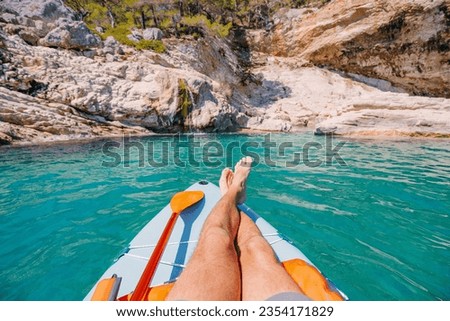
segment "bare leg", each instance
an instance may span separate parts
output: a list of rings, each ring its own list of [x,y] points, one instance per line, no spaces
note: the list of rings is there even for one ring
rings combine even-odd
[[[242,300],[264,300],[274,295],[284,292],[291,292],[302,293],[297,285],[288,274],[278,261],[271,247],[262,235],[259,229],[256,225],[248,216],[241,212],[240,215],[241,219],[237,237],[237,242],[240,252],[240,258],[242,290]],[[227,184],[221,184],[222,194],[226,194],[228,185],[230,185],[228,177]],[[245,199],[245,194],[242,194],[241,199]],[[242,192],[245,193],[245,188]]]
[[[278,261],[271,247],[262,235],[255,223],[246,215],[241,213],[241,222],[238,233],[237,241],[240,252],[240,259],[242,278],[242,300],[249,300],[256,301],[265,300],[274,295],[284,292],[291,292],[302,293],[297,285]]]
[[[228,189],[213,209],[204,224],[197,247],[194,252],[190,261],[182,273],[169,294],[166,300],[196,300],[200,301],[211,300],[241,300],[241,285],[239,264],[234,244],[240,222],[240,215],[236,205],[238,200],[242,198],[245,182],[250,172],[251,160],[247,165],[248,160],[245,158],[236,165],[236,173],[233,177],[231,169],[224,169],[219,185],[229,184]]]

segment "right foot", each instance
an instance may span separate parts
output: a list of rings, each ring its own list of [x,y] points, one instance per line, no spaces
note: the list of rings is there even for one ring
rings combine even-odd
[[[247,156],[241,159],[235,166],[235,170],[232,181],[231,186],[230,184],[229,189],[236,193],[236,203],[241,204],[245,202],[246,198],[246,183],[250,172],[253,159]]]

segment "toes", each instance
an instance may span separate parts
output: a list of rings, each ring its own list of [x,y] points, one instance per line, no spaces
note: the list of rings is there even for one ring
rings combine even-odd
[[[249,167],[250,167],[253,161],[253,158],[249,156],[247,156],[242,159],[243,163],[244,166]]]
[[[249,156],[246,156],[239,160],[236,165],[235,168],[242,167],[251,167],[251,166],[253,162],[253,158]]]
[[[232,171],[230,169],[227,174],[226,181],[227,181],[227,185],[230,186],[232,182],[234,175]]]
[[[228,168],[224,168],[226,169],[223,169],[219,180],[219,183],[226,183],[228,179],[229,173],[232,171]]]
[[[241,166],[242,160],[241,158],[236,164],[235,167],[235,171]]]

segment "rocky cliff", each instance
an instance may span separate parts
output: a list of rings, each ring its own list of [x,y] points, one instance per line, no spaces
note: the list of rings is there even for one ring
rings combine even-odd
[[[243,129],[271,131],[294,131],[307,129],[319,134],[364,135],[391,135],[450,137],[449,60],[449,28],[448,5],[443,1],[398,1],[390,5],[388,1],[333,1],[324,7],[281,11],[275,15],[272,30],[234,30],[234,41],[207,35],[197,40],[189,37],[163,39],[167,51],[161,54],[120,45],[113,37],[103,41],[58,0],[23,1],[5,0],[0,3],[0,144],[26,143],[128,134],[143,135],[161,132],[200,131],[233,131]]]
[[[391,1],[387,0],[368,1],[364,0],[335,0],[320,9],[282,10],[274,18],[275,25],[270,33],[253,39],[253,45],[260,50],[276,56],[291,57],[300,57],[318,66],[387,81],[413,95],[420,95],[450,98],[450,5],[448,1],[442,0]]]
[[[159,54],[149,51],[140,51],[121,45],[111,37],[103,42],[86,27],[83,22],[75,21],[73,13],[62,5],[59,0],[28,2],[6,1],[2,5],[0,24],[0,57],[2,64],[0,83],[2,87],[1,95],[0,123],[1,139],[5,144],[12,141],[33,142],[46,141],[51,133],[54,139],[61,139],[108,135],[118,135],[130,132],[142,134],[157,132],[174,132],[186,130],[220,131],[235,130],[238,109],[229,104],[235,82],[239,83],[240,68],[234,54],[225,41],[219,41],[214,38],[196,41],[192,39],[166,40],[167,53]],[[106,130],[85,130],[90,125]],[[39,126],[47,116],[46,126]],[[18,11],[13,10],[18,6],[25,9]]]
[[[288,128],[295,128],[304,124],[313,127],[316,134],[330,134],[376,136],[419,136],[448,137],[450,121],[450,10],[448,1],[391,1],[335,0],[321,8],[309,8],[293,10],[282,10],[275,15],[272,30],[257,30],[248,32],[247,40],[252,50],[253,61],[257,66],[253,71],[261,73],[266,92],[280,87],[284,90],[275,101],[268,104],[265,119],[258,119],[269,128],[273,117],[289,120]],[[426,96],[435,98],[418,97],[418,95]]]

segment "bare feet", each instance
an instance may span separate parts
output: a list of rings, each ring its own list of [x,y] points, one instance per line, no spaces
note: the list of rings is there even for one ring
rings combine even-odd
[[[235,172],[233,173],[230,168],[225,168],[222,173],[219,183],[220,188],[222,196],[226,194],[229,190],[230,191],[235,194],[236,201],[237,205],[243,203],[246,199],[246,182],[250,172],[253,159],[250,157],[243,157],[235,166]]]
[[[222,196],[226,194],[228,191],[230,184],[231,186],[232,180],[234,175],[232,170],[229,168],[225,168],[222,172],[219,182],[219,185],[221,193]]]

